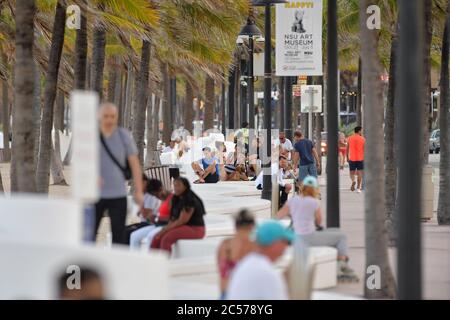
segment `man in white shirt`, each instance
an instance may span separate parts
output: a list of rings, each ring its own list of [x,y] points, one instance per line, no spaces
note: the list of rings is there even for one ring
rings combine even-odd
[[[274,264],[276,260],[282,256],[287,246],[294,241],[295,236],[293,232],[287,229],[279,221],[270,220],[259,225],[256,230],[255,239],[257,246],[254,252],[250,253],[239,262],[232,273],[226,296],[227,300],[285,300],[289,299],[286,281],[282,275],[281,270],[277,270]]]
[[[287,138],[286,137],[284,132],[280,132],[279,134],[279,138],[277,141],[277,145],[281,146],[280,154],[284,156],[289,160],[291,160],[293,155],[294,149],[292,142]]]
[[[170,142],[168,147],[167,145],[162,151],[162,153],[166,153],[173,152],[176,148],[176,141],[173,139],[172,138]]]

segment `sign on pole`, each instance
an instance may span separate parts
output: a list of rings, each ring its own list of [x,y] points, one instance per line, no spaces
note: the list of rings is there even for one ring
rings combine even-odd
[[[322,67],[322,0],[297,1],[291,0],[289,2],[276,5],[276,76],[320,76],[323,74]]]
[[[94,92],[84,91],[73,91],[70,96],[70,104],[72,112],[72,137],[73,141],[72,168],[72,194],[75,199],[88,202],[89,201],[94,202],[98,199],[99,193],[99,132],[97,120],[97,113],[99,102],[98,94]]]
[[[322,85],[302,85],[301,88],[301,113],[309,113],[311,109],[313,113],[322,113]],[[312,108],[310,107],[312,104]]]

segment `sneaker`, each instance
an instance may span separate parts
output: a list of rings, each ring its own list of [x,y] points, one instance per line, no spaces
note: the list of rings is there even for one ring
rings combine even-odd
[[[351,191],[355,191],[356,182],[354,180],[351,185],[351,189],[350,187]]]
[[[353,269],[351,269],[345,261],[340,260],[338,261],[337,262],[337,269],[338,267],[337,273],[337,277],[339,282],[359,282],[359,278],[356,274]]]
[[[357,193],[361,193],[361,189],[359,188],[355,191],[357,191]]]

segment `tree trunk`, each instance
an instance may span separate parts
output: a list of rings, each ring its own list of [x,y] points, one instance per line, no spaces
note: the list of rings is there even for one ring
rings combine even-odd
[[[123,93],[123,71],[121,63],[118,67],[118,72],[117,76],[115,80],[115,95],[114,104],[117,105],[119,115],[118,122],[119,126],[123,127],[123,115],[124,107],[123,100],[124,102]]]
[[[423,57],[424,61],[423,66],[423,92],[424,102],[423,100],[422,123],[422,153],[423,159],[422,164],[424,165],[429,163],[429,138],[432,120],[430,116],[430,112],[431,102],[430,98],[431,88],[431,44],[433,31],[432,14],[432,0],[424,0],[424,36]]]
[[[450,225],[450,128],[450,104],[449,81],[449,57],[450,35],[450,0],[447,7],[447,15],[443,39],[441,65],[441,72],[440,89],[441,93],[440,108],[440,159],[440,179],[439,190],[438,211],[437,215],[439,225]]]
[[[100,101],[102,101],[103,91],[103,75],[105,60],[106,33],[104,26],[100,22],[99,21],[94,28],[93,41],[92,59],[91,70],[92,74],[91,79],[91,88],[99,94]]]
[[[58,92],[56,102],[54,105],[54,139],[53,137],[54,144],[52,147],[51,170],[51,174],[53,179],[53,185],[67,185],[64,175],[63,168],[63,163],[61,159],[60,138],[59,133],[63,132],[64,126],[64,112],[65,100],[64,94],[60,89]]]
[[[127,68],[126,86],[125,93],[125,100],[124,117],[123,121],[124,125],[125,128],[130,129],[131,127],[131,117],[132,99],[133,101],[132,94],[133,96],[132,91],[134,79],[134,74],[131,63],[129,62],[128,61]]]
[[[214,106],[215,88],[215,84],[214,79],[209,76],[206,76],[205,83],[205,103],[204,109],[205,111],[203,131],[209,130],[214,128]]]
[[[389,77],[389,81],[387,101],[385,116],[384,134],[385,148],[384,152],[385,176],[385,209],[386,227],[391,245],[395,243],[396,234],[395,229],[395,221],[394,216],[396,205],[397,170],[395,152],[394,146],[395,146],[395,108],[396,103],[395,98],[396,65],[397,53],[397,36],[395,33],[392,37],[390,58]]]
[[[364,86],[363,91],[365,98],[365,107],[364,118],[366,137],[366,145],[371,147],[365,147],[365,160],[366,164],[365,177],[365,231],[366,257],[366,266],[376,265],[380,268],[381,280],[381,289],[370,289],[364,282],[365,297],[373,299],[393,298],[395,294],[394,280],[389,262],[387,246],[387,236],[385,227],[384,184],[384,164],[383,125],[383,90],[380,75],[382,70],[379,56],[377,52],[379,37],[378,30],[369,30],[366,26],[366,10],[371,0],[362,0],[360,7],[360,24],[361,36],[362,74]],[[369,275],[366,273],[366,280]]]
[[[145,40],[143,42],[140,66],[140,68],[137,79],[136,104],[134,118],[133,133],[134,139],[138,148],[139,156],[139,160],[142,166],[143,165],[144,155],[144,141],[145,129],[146,111],[148,96],[149,75],[150,51],[150,42]]]
[[[40,74],[38,66],[36,60],[34,63],[34,72],[35,82],[34,91],[33,106],[34,128],[34,169],[37,173],[37,168],[39,153],[40,136],[41,120],[42,107],[41,104],[41,93]]]
[[[66,14],[66,7],[62,5],[58,1],[56,8],[55,17],[52,34],[52,41],[50,50],[48,67],[44,92],[44,100],[41,124],[39,154],[36,176],[36,183],[37,191],[41,193],[48,193],[50,171],[50,167],[52,152],[52,139],[51,135],[53,124],[53,113],[54,105],[57,89],[58,73],[64,41],[64,37]]]
[[[184,111],[184,128],[192,134],[193,134],[193,122],[194,118],[193,101],[193,90],[192,86],[188,80],[186,78],[186,85],[185,89],[186,93]]]
[[[36,192],[36,187],[34,177],[35,176],[33,158],[34,160],[34,144],[33,101],[34,80],[33,65],[34,19],[36,9],[34,0],[24,0],[16,2],[15,23],[16,27],[15,42],[15,54],[14,81],[15,101],[13,123],[13,138],[12,163],[11,192]]]
[[[357,116],[356,121],[358,125],[362,125],[362,74],[361,57],[359,58],[358,67],[358,71],[357,90],[357,97],[356,114]]]
[[[163,132],[163,142],[169,144],[171,138],[172,130],[172,115],[170,105],[170,83],[168,65],[163,63],[162,67],[163,81],[164,90],[163,111],[163,123],[164,127]]]
[[[76,30],[75,51],[74,76],[74,85],[75,89],[84,90],[86,89],[87,75],[87,54],[88,46],[87,27],[87,23],[85,11],[81,7],[81,12],[80,29]]]
[[[2,81],[2,112],[3,126],[2,131],[3,129],[3,143],[4,147],[3,152],[3,161],[8,163],[11,159],[10,140],[10,111],[8,85],[6,81]]]
[[[157,148],[158,120],[159,116],[159,100],[152,96],[149,96],[147,106],[147,144],[146,148],[147,152],[146,151],[145,167],[150,167],[155,166],[156,161],[155,157]]]

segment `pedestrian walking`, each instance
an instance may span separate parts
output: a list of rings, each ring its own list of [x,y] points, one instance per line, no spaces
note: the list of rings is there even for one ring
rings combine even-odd
[[[143,204],[142,173],[138,157],[138,150],[130,132],[124,128],[118,127],[118,109],[113,103],[105,103],[100,106],[99,114],[100,134],[101,145],[100,150],[100,174],[101,178],[100,182],[101,188],[100,195],[100,199],[95,205],[95,231],[93,235],[94,240],[104,213],[107,211],[111,221],[112,242],[118,244],[125,244],[125,226],[127,210],[127,196],[126,181],[132,179],[134,184],[134,199],[140,208]]]
[[[347,140],[347,157],[349,165],[350,174],[351,182],[351,191],[355,191],[355,186],[357,192],[360,193],[362,189],[362,184],[364,172],[364,159],[365,139],[362,135],[362,126],[357,126],[354,130],[354,134],[350,136]],[[358,179],[355,181],[356,177]]]
[[[317,173],[320,168],[320,164],[319,157],[313,142],[310,140],[305,138],[299,130],[295,134],[298,140],[294,146],[294,157],[293,161],[294,165],[294,168],[298,168],[298,181],[301,183],[306,176],[310,176],[317,177]]]

